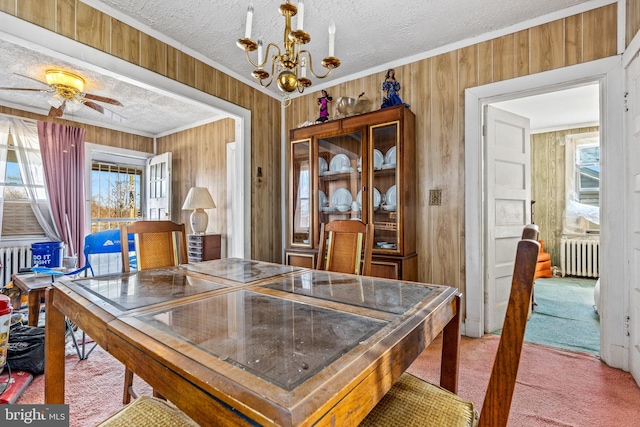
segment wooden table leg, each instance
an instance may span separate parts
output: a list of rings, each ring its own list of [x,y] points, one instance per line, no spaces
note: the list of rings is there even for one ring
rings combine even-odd
[[[44,296],[43,291],[45,290],[33,290],[28,293],[28,326],[37,326],[38,324],[42,296]]]
[[[48,288],[45,295],[46,309],[45,336],[45,385],[45,404],[64,404],[65,388],[65,316],[55,307],[54,303],[56,292],[55,288]]]
[[[460,294],[455,298],[455,315],[444,328],[443,333],[440,386],[450,391],[455,394],[457,394],[459,363],[460,335]]]

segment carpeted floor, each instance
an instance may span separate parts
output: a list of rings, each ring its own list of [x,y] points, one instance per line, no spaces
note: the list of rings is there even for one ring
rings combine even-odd
[[[508,427],[625,427],[638,426],[640,417],[640,388],[630,374],[610,367],[600,361],[598,357],[586,353],[572,352],[525,342],[509,420]],[[458,394],[463,398],[472,401],[480,411],[498,342],[499,336],[489,334],[480,339],[462,337]],[[408,370],[412,373],[436,384],[439,379],[440,341],[436,341],[424,351]]]
[[[535,344],[525,343],[510,419],[508,427],[556,427],[560,426],[591,427],[625,427],[637,426],[640,418],[640,389],[629,373],[608,367],[596,357],[585,353],[569,352]],[[66,357],[66,400],[70,407],[70,427],[93,426],[121,407],[124,367],[101,348],[97,348],[87,360],[80,361],[73,355]],[[499,337],[495,335],[487,335],[480,339],[462,337],[459,384],[459,395],[473,402],[480,409],[485,392]],[[436,383],[439,377],[441,341],[438,339],[418,357],[408,371]],[[43,403],[44,376],[38,376],[16,403]],[[151,389],[136,377],[136,388],[144,394],[151,394]]]
[[[587,352],[596,355],[600,355],[600,321],[598,313],[594,310],[594,291],[596,279],[566,278],[559,278],[537,279],[535,283],[535,297],[537,304],[534,309],[533,314],[527,326],[525,341],[552,346],[568,350]]]
[[[528,322],[525,337],[526,342],[535,343],[572,351],[584,352],[596,355],[600,355],[600,325],[599,316],[594,307],[594,291],[596,280],[566,277],[558,278],[536,279],[534,288],[535,298],[537,303]],[[493,333],[500,334],[499,330]]]

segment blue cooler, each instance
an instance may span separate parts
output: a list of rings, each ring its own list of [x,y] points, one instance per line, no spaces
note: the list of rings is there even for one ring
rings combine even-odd
[[[32,266],[35,267],[51,268],[62,267],[63,255],[64,246],[62,242],[44,242],[42,243],[34,243],[31,245],[32,257]]]

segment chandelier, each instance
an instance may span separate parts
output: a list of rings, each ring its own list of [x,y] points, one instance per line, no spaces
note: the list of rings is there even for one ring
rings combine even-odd
[[[53,91],[53,96],[47,101],[53,108],[60,108],[66,101],[66,110],[70,112],[77,111],[84,101],[83,91],[85,82],[83,78],[71,73],[61,70],[50,69],[46,71],[46,81]]]
[[[301,93],[313,83],[307,76],[307,70],[316,78],[322,79],[328,76],[333,69],[340,66],[340,60],[334,56],[335,34],[335,26],[332,22],[329,28],[329,55],[320,62],[327,70],[326,74],[318,75],[313,69],[311,52],[301,47],[312,39],[303,28],[304,12],[304,2],[299,0],[297,8],[287,0],[279,6],[279,13],[285,17],[285,23],[284,40],[282,50],[276,43],[269,43],[266,47],[266,52],[263,52],[263,41],[259,39],[257,43],[251,39],[251,33],[253,18],[253,5],[248,6],[246,24],[245,37],[237,40],[237,45],[245,51],[248,61],[256,68],[252,73],[253,77],[259,80],[261,86],[268,87],[272,82],[277,72],[276,81],[279,89],[284,93],[283,105],[287,106],[290,102],[289,93],[296,91]],[[291,17],[298,14],[296,30],[291,29]],[[257,63],[251,59],[250,52],[257,50]],[[264,68],[271,60],[271,72],[267,72]]]

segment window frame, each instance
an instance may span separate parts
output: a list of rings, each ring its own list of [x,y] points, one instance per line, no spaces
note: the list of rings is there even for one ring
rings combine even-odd
[[[91,233],[93,220],[91,216],[92,182],[92,166],[94,162],[112,164],[126,166],[134,166],[142,168],[141,185],[141,212],[144,212],[146,208],[146,173],[145,166],[148,159],[155,155],[150,153],[86,142],[85,145],[85,180],[86,196],[85,205],[87,214],[85,217],[85,234]],[[130,222],[128,218],[121,218],[119,222]]]

